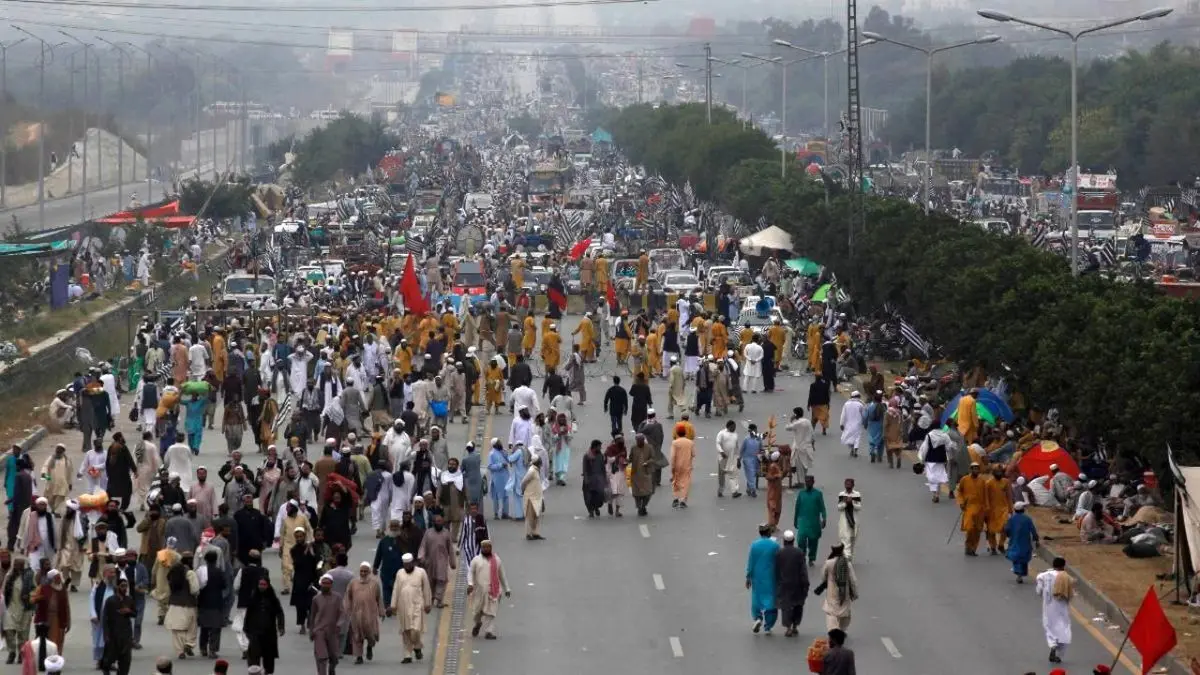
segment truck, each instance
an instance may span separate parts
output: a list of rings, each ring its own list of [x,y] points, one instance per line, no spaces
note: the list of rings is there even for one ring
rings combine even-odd
[[[1120,195],[1117,189],[1117,176],[1115,172],[1101,174],[1080,174],[1078,178],[1078,190],[1076,198],[1079,232],[1080,236],[1096,239],[1111,239],[1116,237],[1119,225]]]

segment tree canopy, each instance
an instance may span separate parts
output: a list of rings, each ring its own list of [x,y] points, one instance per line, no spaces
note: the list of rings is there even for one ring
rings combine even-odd
[[[217,219],[243,216],[253,209],[251,198],[254,188],[248,177],[240,177],[218,184],[208,181],[193,179],[185,180],[180,186],[180,208],[183,213],[199,215]]]
[[[938,213],[927,216],[905,201],[866,196],[866,231],[855,230],[853,246],[848,242],[848,200],[836,184],[827,193],[823,183],[794,170],[781,179],[777,164],[764,157],[708,155],[710,164],[690,166],[630,143],[679,132],[671,126],[692,112],[666,106],[650,111],[630,107],[619,116],[637,127],[614,126],[614,137],[635,163],[698,184],[714,174],[721,177],[717,196],[726,211],[747,223],[763,218],[791,232],[797,253],[818,261],[836,273],[860,312],[871,312],[889,302],[946,356],[969,368],[978,365],[993,373],[1003,373],[1031,405],[1058,408],[1065,423],[1084,440],[1104,439],[1111,450],[1138,454],[1163,469],[1168,443],[1181,455],[1195,456],[1200,438],[1200,419],[1193,414],[1200,401],[1200,303],[1163,296],[1147,283],[1117,283],[1093,275],[1073,279],[1064,260],[1029,245],[1024,239],[990,234]],[[687,125],[690,146],[713,147],[732,132],[714,113],[714,126]]]
[[[1093,61],[1080,67],[1078,82],[1079,128],[1078,156],[1081,166],[1099,169],[1116,168],[1124,185],[1162,184],[1197,175],[1196,153],[1200,152],[1200,122],[1193,113],[1200,104],[1200,50],[1163,43],[1146,52],[1129,52],[1115,59]],[[1060,58],[1021,58],[1002,68],[981,68],[935,72],[931,145],[936,148],[959,148],[968,157],[991,151],[1002,161],[1027,173],[1061,172],[1069,165],[1070,118],[1069,64]],[[891,115],[887,136],[895,150],[924,146],[925,101],[922,94]]]
[[[341,117],[311,132],[295,146],[296,158],[292,170],[293,181],[300,186],[309,186],[334,179],[340,173],[355,175],[377,165],[386,153],[394,147],[396,139],[389,134],[380,120],[368,120],[353,114],[344,113]]]

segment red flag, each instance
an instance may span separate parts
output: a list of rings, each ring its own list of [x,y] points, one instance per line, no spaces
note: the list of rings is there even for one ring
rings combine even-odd
[[[591,241],[591,238],[587,238],[573,245],[569,252],[569,256],[571,260],[576,261],[582,257],[590,245]]]
[[[1150,586],[1128,630],[1128,638],[1142,656],[1142,674],[1146,675],[1162,657],[1169,653],[1177,644],[1176,632],[1164,612],[1155,592],[1155,588]]]
[[[427,313],[430,308],[429,304],[422,294],[419,280],[416,273],[412,254],[410,253],[407,258],[399,286],[399,290],[402,296],[405,308],[410,312],[420,315]]]
[[[548,287],[547,291],[547,295],[550,302],[557,306],[560,311],[565,310],[567,303],[567,298],[558,288],[552,287]]]

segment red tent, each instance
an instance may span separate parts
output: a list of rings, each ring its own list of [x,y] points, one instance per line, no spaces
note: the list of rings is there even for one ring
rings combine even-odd
[[[1078,476],[1081,472],[1079,466],[1066,450],[1053,441],[1043,440],[1027,450],[1018,462],[1018,467],[1021,473],[1027,480],[1031,480],[1035,477],[1048,474],[1051,465],[1057,464],[1059,469],[1071,476]]]

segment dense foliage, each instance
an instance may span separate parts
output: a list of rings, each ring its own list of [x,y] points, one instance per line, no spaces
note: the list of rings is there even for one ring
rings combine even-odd
[[[797,252],[827,265],[847,288],[860,312],[871,312],[886,302],[892,304],[948,357],[968,368],[979,364],[992,373],[1004,373],[1034,406],[1060,408],[1062,419],[1084,439],[1105,438],[1111,450],[1139,453],[1158,467],[1164,467],[1167,443],[1179,453],[1194,458],[1200,439],[1200,419],[1193,413],[1200,405],[1200,303],[1160,296],[1151,285],[1118,283],[1094,277],[1072,278],[1064,260],[1030,246],[1022,239],[995,236],[942,215],[926,216],[905,201],[867,197],[867,226],[849,242],[846,198],[836,187],[827,195],[824,185],[796,171],[781,179],[777,164],[765,158],[732,157],[734,163],[723,163],[721,155],[710,155],[710,165],[682,167],[665,160],[658,144],[650,140],[648,147],[622,147],[651,171],[673,171],[696,182],[714,174],[721,177],[719,199],[728,212],[748,223],[762,217],[792,232]],[[637,127],[613,126],[618,143],[656,138],[672,133],[671,124],[688,111],[664,106],[653,112],[627,111],[616,118]],[[714,117],[714,127],[689,126],[690,145],[708,147],[740,129],[740,125]]]
[[[395,141],[379,120],[369,120],[345,112],[341,117],[311,132],[295,146],[296,157],[292,170],[293,183],[307,187],[335,179],[339,174],[356,175],[371,167],[375,167],[383,156],[394,147]]]
[[[651,168],[669,181],[681,184],[690,179],[697,198],[714,199],[727,169],[746,159],[766,159],[780,156],[773,142],[760,132],[752,128],[744,129],[729,111],[717,107],[712,110],[712,125],[708,125],[706,109],[702,103],[655,108],[648,104],[626,107],[602,121],[631,161]]]
[[[538,117],[534,116],[527,112],[523,112],[508,118],[507,123],[510,130],[520,135],[524,138],[530,141],[536,140],[542,132],[543,128],[542,123]]]
[[[1114,59],[1094,61],[1080,67],[1078,84],[1080,117],[1078,154],[1081,165],[1098,169],[1117,168],[1124,185],[1162,184],[1197,176],[1196,154],[1200,151],[1200,122],[1193,114],[1200,104],[1200,50],[1163,44],[1145,53],[1130,52]],[[1070,65],[1062,59],[1024,58],[1003,67],[936,72],[934,83],[932,142],[934,148],[958,147],[967,157],[993,151],[1001,160],[1025,173],[1060,172],[1069,164]],[[924,146],[925,101],[922,94],[891,116],[887,136],[896,150]]]
[[[254,189],[248,177],[241,177],[215,185],[213,182],[194,179],[185,180],[180,186],[180,208],[183,213],[218,219],[243,216],[254,208],[251,199]]]

